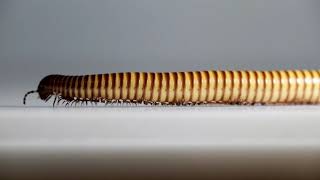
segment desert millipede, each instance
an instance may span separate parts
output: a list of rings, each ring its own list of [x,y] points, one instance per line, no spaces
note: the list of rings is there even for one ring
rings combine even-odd
[[[28,92],[24,97],[23,102],[25,105],[27,94],[38,92],[41,99],[47,101],[53,96],[55,97],[53,106],[61,100],[65,101],[67,106],[76,103],[82,102],[123,103],[166,104],[179,105],[216,103],[233,104],[320,104],[320,70],[305,70],[245,71],[225,71],[215,70],[213,71],[175,72],[129,72],[75,76],[53,75],[47,76],[41,80],[37,90]]]

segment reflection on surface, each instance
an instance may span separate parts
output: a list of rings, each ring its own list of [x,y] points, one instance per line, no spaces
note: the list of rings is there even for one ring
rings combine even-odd
[[[150,107],[122,108],[118,107],[110,108],[0,108],[0,180],[13,179],[112,179],[249,179],[320,179],[320,135],[319,106],[219,106],[217,107]]]
[[[0,155],[0,176],[4,179],[68,179],[72,178],[79,179],[141,179],[145,178],[150,179],[165,179],[169,178],[182,179],[209,179],[213,178],[226,179],[314,179],[320,179],[320,150],[316,148],[284,148],[269,148],[264,150],[257,148],[238,148],[234,149],[230,148],[187,148],[177,148],[173,149],[167,148],[155,149],[114,149],[110,151],[106,149],[94,150],[70,150],[29,150],[19,154],[18,151],[2,151]]]

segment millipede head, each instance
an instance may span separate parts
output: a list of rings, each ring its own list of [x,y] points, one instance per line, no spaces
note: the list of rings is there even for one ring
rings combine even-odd
[[[41,99],[45,101],[47,101],[51,98],[53,94],[51,93],[52,91],[48,88],[50,84],[50,82],[55,75],[50,75],[45,77],[40,81],[40,82],[38,86],[37,90],[33,90],[28,92],[24,95],[23,102],[24,106],[26,103],[26,99],[28,95],[34,93],[38,93],[40,98]]]

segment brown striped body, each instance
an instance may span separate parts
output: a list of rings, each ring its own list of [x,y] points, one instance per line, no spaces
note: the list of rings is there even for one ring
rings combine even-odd
[[[41,99],[46,99],[48,95],[58,95],[63,99],[70,101],[74,100],[85,101],[101,101],[120,100],[136,102],[144,102],[172,104],[199,103],[221,103],[232,104],[236,103],[243,104],[249,103],[278,104],[315,104],[320,103],[320,70],[286,70],[284,71],[206,71],[184,72],[161,72],[157,73],[149,72],[132,72],[74,76],[50,75],[43,79],[40,84],[38,89]]]

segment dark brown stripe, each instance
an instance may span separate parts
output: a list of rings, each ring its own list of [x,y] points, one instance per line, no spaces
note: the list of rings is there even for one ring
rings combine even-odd
[[[123,81],[124,73],[119,73],[119,82],[120,80],[119,84],[120,88],[120,93],[119,98],[122,99],[123,99],[123,93],[122,95],[123,87]]]
[[[311,102],[312,99],[315,86],[314,82],[314,78],[315,78],[312,72],[310,71],[308,71],[311,76],[311,93],[309,94],[311,94],[309,99],[306,100],[309,102]]]
[[[302,75],[302,79],[303,83],[302,82],[303,88],[302,93],[302,97],[301,101],[305,101],[304,100],[306,93],[307,82],[306,81],[306,75],[305,75],[303,70],[300,70],[300,71]]]
[[[202,79],[201,75],[199,71],[196,71],[196,72],[198,79],[198,89],[199,87],[198,94],[197,101],[199,101],[201,97],[202,92],[201,87],[202,89]]]
[[[255,92],[253,98],[253,102],[257,102],[256,97],[257,99],[258,87],[259,84],[258,83],[258,78],[257,71],[253,71],[255,82],[256,83]]]
[[[88,86],[88,79],[89,75],[85,75],[81,77],[84,77],[82,79],[84,83],[83,89],[82,86],[81,88],[84,92],[84,97],[87,98],[88,98],[88,89],[87,84]],[[81,82],[80,81],[80,86],[81,86]],[[81,96],[80,90],[79,93]]]
[[[101,90],[102,82],[102,74],[98,74],[98,88],[97,86],[98,90],[98,98],[100,99],[102,96],[102,92],[101,94],[102,88]]]
[[[134,100],[138,99],[137,98],[138,87],[140,79],[140,74],[136,72],[134,74],[136,78],[136,83],[134,89],[135,89],[134,93],[135,92],[134,96]]]
[[[319,103],[320,101],[320,92],[318,93],[318,97],[316,97],[316,103]],[[317,73],[319,77],[320,78],[320,71],[319,70],[315,70],[316,74]],[[319,83],[320,79],[317,82],[318,83]],[[319,87],[318,91],[320,91],[320,89]]]
[[[104,96],[105,100],[108,99],[108,74],[102,74],[104,81]],[[102,87],[101,88],[101,95],[102,93]],[[102,86],[102,84],[100,85]]]
[[[63,78],[62,74],[61,76],[57,78],[56,84],[56,88],[54,89],[56,89],[56,93],[59,95],[62,95],[60,93],[60,89],[61,79]]]
[[[84,88],[83,86],[84,90],[85,98],[86,100],[88,98],[88,94],[87,96],[88,92],[87,86],[88,84],[88,80],[89,76],[87,75],[85,75],[84,78]]]
[[[193,72],[188,72],[190,80],[191,84],[190,82],[191,90],[190,97],[190,101],[192,101],[193,97],[194,83],[194,79]]]
[[[197,88],[195,84],[195,79],[196,81],[197,76],[196,72],[191,72],[192,76],[192,85],[193,83],[192,90],[191,100],[195,99],[194,98],[194,94],[193,93],[196,89]],[[196,99],[197,101],[197,96]]]
[[[57,83],[56,93],[60,95],[61,95],[60,92],[61,94],[60,89],[60,85],[61,87],[62,78],[65,76],[60,76],[59,78],[58,76]]]
[[[81,97],[81,96],[82,82],[84,78],[84,76],[79,76],[78,89],[78,96]]]
[[[86,75],[84,75],[83,77],[82,75],[81,82],[81,90],[85,91],[84,92],[84,96],[83,97],[85,100],[86,96],[86,83],[87,83],[86,79]],[[83,87],[82,85],[83,83]]]
[[[50,93],[52,90],[54,78],[56,76],[52,75],[51,75],[48,81],[45,85],[49,90],[50,88]],[[53,94],[53,93],[52,92],[52,94]]]
[[[55,94],[56,94],[56,84],[58,77],[56,74],[53,78],[52,89],[52,93]]]
[[[116,97],[116,90],[117,92],[116,85],[116,79],[117,73],[112,73],[111,75],[112,85],[111,90],[112,88],[112,99],[115,99]]]
[[[51,87],[51,91],[53,95],[55,92],[55,83],[58,76],[57,75],[53,75],[52,80]]]
[[[73,91],[72,89],[73,93],[72,91],[73,95],[74,98],[79,98],[79,96],[80,95],[76,94],[76,90],[78,90],[77,87],[78,89],[78,84],[77,84],[79,80],[78,80],[80,76],[75,76],[75,81],[73,85]]]
[[[105,95],[106,99],[109,99],[108,92],[108,90],[109,86],[108,88],[109,80],[109,74],[104,74],[105,78]]]
[[[84,77],[85,76],[78,76],[78,82],[77,87],[79,99],[81,96],[81,87],[82,81]]]
[[[218,86],[218,75],[217,71],[213,71],[215,81],[214,92],[213,101],[217,101],[216,97],[217,99],[217,93],[218,89],[217,84]]]
[[[91,79],[91,75],[87,75],[86,79],[87,77],[87,82],[85,83],[87,83],[85,87],[85,90],[86,98],[88,98],[88,100],[90,96],[89,91],[91,88],[91,84],[89,84],[89,79]]]
[[[237,71],[239,76],[239,94],[236,101],[240,101],[240,100],[242,93],[242,72],[241,71]]]
[[[127,74],[127,84],[128,82],[127,87],[127,95],[128,99],[130,99],[130,95],[131,81],[131,73],[129,72],[125,73]]]
[[[62,76],[58,75],[57,75],[54,86],[54,90],[57,95],[59,94],[59,86],[60,80]]]
[[[210,81],[208,80],[210,80],[209,76],[209,72],[208,71],[204,71],[206,82],[207,83],[206,86],[206,91],[205,89],[206,92],[205,101],[208,101],[209,91]]]
[[[296,71],[294,70],[292,71],[295,77],[294,76],[295,82],[296,88],[295,86],[294,92],[293,101],[297,101],[296,100],[297,97],[299,84],[298,83],[298,75]]]
[[[155,74],[156,73],[150,73],[150,79],[151,77],[150,82],[151,80],[150,88],[151,92],[150,93],[150,99],[148,100],[152,101],[153,97],[153,92],[154,84],[155,78],[154,80]]]
[[[65,96],[69,98],[70,96],[71,98],[69,91],[71,86],[72,80],[72,76],[68,76],[67,80],[66,78],[65,87]]]
[[[53,75],[52,75],[48,76],[48,77],[47,81],[43,84],[47,89],[50,88],[51,85],[53,80]]]
[[[96,99],[96,97],[94,95],[94,85],[96,80],[95,76],[96,78],[96,75],[92,75],[90,76],[91,78],[91,99]]]
[[[277,74],[279,78],[279,82],[280,86],[278,100],[277,98],[276,102],[280,102],[280,97],[281,99],[282,93],[281,94],[283,86],[282,83],[282,78],[280,72],[278,70],[274,72],[278,73]]]
[[[53,82],[53,91],[56,95],[58,93],[58,89],[57,89],[59,85],[59,75],[56,75]]]
[[[304,70],[301,71],[303,75],[303,83],[304,81],[303,85],[304,84],[303,91],[303,95],[302,98],[304,102],[306,99],[305,95],[306,97],[306,89],[308,84],[307,81],[307,77]]]
[[[49,84],[47,85],[49,89],[51,94],[53,95],[53,91],[54,93],[53,88],[53,84],[55,76],[56,75],[52,75],[50,78]]]
[[[79,76],[74,76],[74,80],[72,84],[72,88],[71,86],[72,90],[72,97],[74,98],[78,97],[75,92],[77,87],[76,86],[77,80]]]
[[[71,86],[71,91],[72,89],[71,94],[70,96],[73,98],[76,97],[75,93],[76,87],[75,87],[78,76],[74,76]]]
[[[289,97],[291,90],[290,92],[291,88],[291,85],[289,79],[290,81],[290,76],[287,70],[284,71],[287,79],[288,90],[286,91],[288,92],[286,98],[285,96],[284,102],[287,103]]]
[[[87,75],[87,86],[85,86],[85,89],[86,97],[89,99],[90,96],[89,91],[91,88],[91,84],[89,84],[89,77],[91,80],[91,75]]]
[[[226,72],[225,71],[221,71],[222,73],[221,72],[222,76],[222,81],[223,79],[222,83],[223,81],[222,89],[223,87],[222,91],[222,95],[220,100],[223,100],[225,95],[226,89]]]
[[[72,90],[72,85],[75,80],[74,79],[75,77],[74,76],[70,76],[70,81],[69,79],[68,87],[67,96],[70,98],[74,97],[72,95],[73,88]]]
[[[170,88],[169,90],[170,81],[170,77],[168,72],[165,73],[166,83],[166,95],[165,102],[168,102],[169,98],[169,94]]]
[[[64,78],[62,93],[65,98],[67,97],[68,81],[69,83],[70,76],[66,76],[65,80]]]
[[[163,73],[157,73],[159,77],[159,83],[160,81],[159,86],[159,90],[158,101],[160,102],[161,101],[162,91],[162,81],[163,77],[162,79]]]
[[[113,86],[112,83],[112,73],[108,73],[106,77],[107,78],[106,81],[107,81],[106,84],[107,82],[106,87],[107,87],[106,90],[107,95],[107,99],[110,100],[113,98],[112,95],[113,92],[112,87]],[[111,89],[111,93],[108,92],[108,89]],[[110,86],[111,83],[111,88]]]
[[[177,85],[178,81],[178,77],[177,72],[173,72],[174,84],[174,89],[173,102],[176,102],[177,91],[178,83]]]
[[[63,91],[64,93],[64,86],[65,80],[67,76],[63,76],[61,79],[59,87],[60,87],[59,91],[60,90],[59,94],[60,92],[61,96],[64,96]]]
[[[148,78],[148,74],[144,72],[142,74],[144,81],[143,80],[142,91],[142,97],[141,97],[144,102],[146,100],[145,96],[146,92],[146,87]]]
[[[184,99],[185,97],[185,83],[186,85],[185,81],[186,77],[185,79],[185,73],[183,72],[179,73],[181,74],[182,81],[181,79],[182,83],[182,93],[181,100],[182,102],[186,100]]]
[[[81,80],[79,80],[81,76],[76,76],[76,78],[73,91],[74,97],[76,97],[78,100],[80,98],[80,94],[78,86],[79,86],[80,82],[79,81]],[[76,92],[77,89],[77,94]]]
[[[117,79],[118,73],[112,73],[112,99],[115,100],[117,96],[116,96],[118,88],[117,90],[118,87],[117,86]]]
[[[50,88],[52,95],[54,92],[54,83],[57,76],[55,75],[53,75],[51,79],[52,79],[50,84]]]
[[[266,71],[266,73],[269,73],[271,82],[271,89],[270,96],[268,100],[265,102],[271,102],[273,95],[274,87],[273,82],[274,84],[273,80],[274,82],[273,78],[274,80],[273,73],[270,71]]]
[[[260,101],[263,102],[264,97],[265,99],[266,87],[266,76],[265,71],[261,71],[263,80],[263,84],[262,93]]]
[[[97,95],[95,95],[95,91],[97,91],[98,90],[99,92],[98,86],[96,89],[95,84],[98,83],[98,74],[94,74],[93,76],[92,74],[93,81],[92,92],[91,99],[96,100],[97,100],[99,96]]]
[[[229,71],[230,75],[231,87],[230,86],[231,91],[230,96],[228,100],[230,103],[232,100],[234,89],[234,83],[235,85],[234,80],[235,82],[234,73],[236,72],[232,71]]]
[[[248,100],[250,93],[251,84],[250,77],[250,73],[247,71],[243,71],[246,73],[247,77],[247,83],[248,83],[247,87],[247,91],[245,99],[245,102],[248,102]]]

